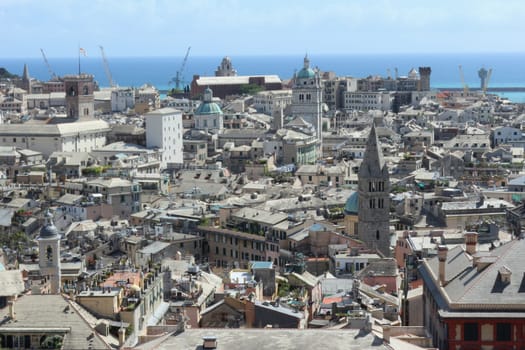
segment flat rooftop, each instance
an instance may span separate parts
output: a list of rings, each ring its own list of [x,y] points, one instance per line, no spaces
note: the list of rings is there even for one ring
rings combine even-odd
[[[314,329],[298,330],[272,329],[188,329],[176,336],[167,338],[154,348],[159,350],[178,349],[202,349],[203,337],[216,337],[218,345],[216,349],[240,350],[251,349],[264,350],[287,349],[323,349],[328,348],[334,350],[343,349],[347,350],[388,349],[383,344],[383,340],[372,333],[352,329],[336,330],[318,330]],[[134,348],[140,350],[150,349],[147,343]]]

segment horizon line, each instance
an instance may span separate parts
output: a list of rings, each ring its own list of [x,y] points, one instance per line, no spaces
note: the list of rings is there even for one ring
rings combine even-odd
[[[523,51],[423,51],[419,52],[415,51],[397,52],[359,52],[343,53],[339,52],[329,53],[315,53],[309,52],[308,56],[365,56],[376,55],[381,56],[390,55],[394,56],[403,55],[447,55],[456,54],[463,55],[486,54],[492,55],[511,54],[525,54],[525,50]],[[239,54],[196,54],[191,57],[207,58],[212,57],[290,57],[303,57],[304,53],[248,53],[243,53]],[[153,55],[113,55],[107,56],[113,58],[161,58],[184,57],[184,55],[155,54]],[[25,59],[42,59],[41,55],[36,54],[33,56],[18,56],[4,57],[1,59],[14,59],[18,60]],[[56,59],[70,59],[77,58],[77,55],[65,56],[52,56],[46,55],[47,58]],[[84,57],[81,59],[100,59],[100,53],[99,54]]]

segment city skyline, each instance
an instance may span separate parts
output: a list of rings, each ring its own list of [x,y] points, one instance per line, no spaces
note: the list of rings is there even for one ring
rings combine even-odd
[[[214,0],[193,2],[156,0],[115,2],[95,1],[84,2],[76,1],[64,2],[56,0],[43,2],[32,0],[3,0],[0,6],[0,21],[7,33],[3,39],[2,57],[38,57],[42,47],[49,57],[71,57],[76,55],[80,46],[89,53],[98,51],[101,44],[111,56],[182,56],[190,45],[193,56],[230,55],[321,54],[401,53],[466,52],[520,52],[518,33],[525,32],[525,23],[519,18],[525,7],[521,1],[506,1],[504,5],[496,1],[426,2],[385,0],[372,2],[358,1],[330,1],[317,8],[313,1],[294,1],[280,2],[272,0],[263,3],[231,0],[223,1]]]

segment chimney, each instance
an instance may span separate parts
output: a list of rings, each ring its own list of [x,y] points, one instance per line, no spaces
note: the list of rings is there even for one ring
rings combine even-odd
[[[15,302],[14,300],[10,300],[9,302],[8,300],[9,310],[9,316],[13,321],[15,318]]]
[[[446,264],[448,249],[448,247],[440,245],[438,248],[439,271],[439,282],[443,287],[446,283],[446,274],[445,276],[446,268]]]
[[[122,327],[118,329],[118,335],[119,347],[123,347],[123,346],[125,342],[126,329]]]
[[[391,332],[391,328],[390,325],[383,325],[383,339],[386,343],[390,343]]]
[[[245,300],[245,314],[246,328],[253,328],[255,323],[255,306],[253,302],[249,300]]]
[[[464,235],[465,239],[466,249],[466,251],[469,255],[473,256],[477,251],[478,233],[474,232],[466,232]]]

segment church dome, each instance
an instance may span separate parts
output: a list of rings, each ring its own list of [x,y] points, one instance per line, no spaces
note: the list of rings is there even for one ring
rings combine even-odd
[[[298,72],[297,77],[297,78],[302,79],[308,79],[313,78],[315,77],[315,73],[313,69],[309,68],[303,68]]]
[[[213,102],[207,102],[203,101],[195,111],[194,114],[197,115],[204,115],[219,114],[223,114],[222,110],[221,109],[217,103]]]
[[[40,231],[39,238],[45,238],[43,239],[59,237],[58,236],[59,234],[58,230],[52,221],[52,214],[48,211],[45,216],[46,218],[46,224],[42,227]]]
[[[307,55],[304,58],[304,64],[302,69],[297,73],[296,77],[299,79],[310,79],[315,77],[315,73],[313,69],[310,68],[310,62]]]
[[[203,98],[201,103],[194,113],[196,115],[206,115],[219,114],[223,114],[222,110],[216,102],[213,102],[213,90],[208,87],[204,90],[203,97]]]
[[[359,200],[358,192],[356,191],[349,196],[346,202],[344,209],[345,214],[348,215],[356,215],[358,214]]]

